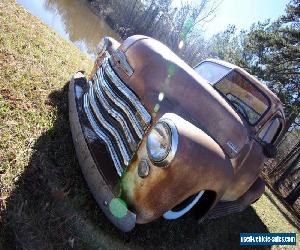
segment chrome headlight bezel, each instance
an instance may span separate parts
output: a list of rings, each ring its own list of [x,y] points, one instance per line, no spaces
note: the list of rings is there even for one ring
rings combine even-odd
[[[159,167],[166,167],[170,164],[174,157],[176,153],[178,144],[178,132],[176,127],[173,121],[169,119],[164,119],[162,118],[156,123],[150,132],[148,136],[146,144],[148,156],[151,162],[155,165]],[[162,126],[161,125],[164,127],[165,131],[168,136],[168,148],[167,146],[166,151],[163,155],[163,156],[158,159],[153,157],[153,155],[151,152],[151,147],[149,138],[154,129],[158,126]]]

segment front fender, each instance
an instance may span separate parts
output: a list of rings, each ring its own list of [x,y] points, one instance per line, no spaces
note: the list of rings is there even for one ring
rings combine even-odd
[[[177,115],[168,113],[161,118],[166,119],[171,119],[178,131],[178,142],[176,154],[168,167],[162,168],[154,165],[149,159],[147,153],[146,145],[147,135],[143,140],[137,153],[137,156],[133,163],[129,166],[121,181],[122,195],[129,206],[137,213],[137,223],[147,223],[161,216],[165,212],[171,209],[190,196],[202,190],[210,190],[216,192],[216,201],[221,198],[233,177],[233,169],[230,161],[221,148],[214,140],[203,131],[184,119]],[[141,178],[138,174],[138,166],[141,161],[146,159],[150,166],[150,174],[145,178]]]

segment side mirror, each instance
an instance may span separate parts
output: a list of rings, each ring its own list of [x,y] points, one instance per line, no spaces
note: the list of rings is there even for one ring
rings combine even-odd
[[[270,143],[266,143],[263,148],[263,152],[266,157],[271,158],[275,158],[277,154],[277,149],[274,144]]]

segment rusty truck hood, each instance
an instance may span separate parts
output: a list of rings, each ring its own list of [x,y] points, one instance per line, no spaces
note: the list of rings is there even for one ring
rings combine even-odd
[[[248,137],[246,125],[235,111],[224,99],[219,93],[202,78],[189,66],[177,56],[168,48],[161,43],[153,39],[143,36],[134,36],[124,41],[119,49],[125,54],[128,62],[135,71],[129,77],[112,57],[111,62],[114,69],[123,80],[137,95],[151,114],[153,118],[153,124],[165,113],[170,112],[175,113],[192,123],[203,130],[217,142],[230,158],[235,158],[248,141]]]

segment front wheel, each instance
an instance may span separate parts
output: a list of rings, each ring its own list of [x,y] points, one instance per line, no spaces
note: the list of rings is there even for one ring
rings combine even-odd
[[[200,192],[188,198],[172,209],[168,211],[163,214],[163,217],[168,220],[173,220],[179,218],[191,210],[194,206],[202,197],[205,191],[200,191]]]

